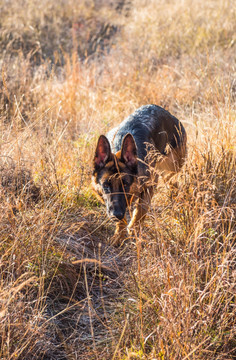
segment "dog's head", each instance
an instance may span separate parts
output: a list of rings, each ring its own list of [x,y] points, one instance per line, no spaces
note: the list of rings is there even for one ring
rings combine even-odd
[[[124,218],[126,209],[131,197],[130,189],[137,175],[137,148],[133,137],[131,134],[127,134],[123,139],[121,149],[116,154],[112,154],[110,144],[107,138],[103,134],[99,137],[95,154],[94,160],[93,183],[95,189],[103,198],[107,208],[107,212],[109,216],[114,217],[120,221]]]

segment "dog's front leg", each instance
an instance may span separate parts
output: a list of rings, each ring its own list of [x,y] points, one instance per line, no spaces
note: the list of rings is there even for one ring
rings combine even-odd
[[[126,218],[125,218],[116,223],[116,228],[113,238],[112,236],[112,241],[111,241],[113,245],[118,246],[124,241],[127,236],[127,222]]]
[[[133,232],[134,228],[138,225],[140,225],[143,221],[150,206],[152,197],[153,195],[153,187],[149,187],[142,191],[136,204],[133,213],[131,220],[127,228],[129,234],[130,236]]]

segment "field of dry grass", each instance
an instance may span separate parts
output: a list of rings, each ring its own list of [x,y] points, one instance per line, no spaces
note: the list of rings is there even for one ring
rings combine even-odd
[[[72,1],[28,0],[24,1],[4,0],[0,2],[0,62],[1,66],[0,119],[1,132],[0,145],[0,359],[91,359],[232,360],[236,355],[236,322],[235,303],[236,281],[235,253],[236,177],[235,157],[236,121],[235,105],[236,95],[236,8],[233,0],[184,0],[177,2],[170,0],[132,0],[128,1],[90,0]],[[141,232],[117,249],[109,244],[115,226],[106,216],[104,206],[98,202],[90,187],[93,154],[98,136],[117,124],[138,107],[150,103],[163,106],[182,121],[188,133],[188,158],[181,173],[176,176],[178,188],[162,181],[157,185],[153,203]]]

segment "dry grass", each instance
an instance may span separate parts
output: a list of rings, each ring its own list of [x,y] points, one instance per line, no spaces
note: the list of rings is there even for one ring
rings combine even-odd
[[[0,211],[0,344],[0,359],[153,359],[168,360],[233,359],[236,353],[235,328],[235,224],[236,206],[235,139],[236,135],[235,96],[236,87],[235,78],[235,6],[233,1],[145,1],[141,0],[112,2],[108,1],[64,1],[56,2],[27,0],[27,7],[16,1],[2,2],[0,31],[1,75],[0,114],[1,118]],[[182,172],[177,176],[178,188],[159,182],[150,213],[139,235],[119,249],[107,245],[114,227],[90,190],[91,161],[97,137],[119,122],[139,106],[148,103],[155,103],[168,109],[184,122],[188,135],[188,159]]]

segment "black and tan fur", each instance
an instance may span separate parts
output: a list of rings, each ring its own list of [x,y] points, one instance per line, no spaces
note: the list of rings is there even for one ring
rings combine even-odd
[[[117,220],[115,238],[118,244],[126,235],[126,224],[125,211],[129,209],[132,202],[135,204],[131,220],[127,228],[129,233],[143,220],[148,210],[153,194],[153,185],[150,181],[150,175],[149,166],[154,167],[159,172],[171,175],[179,171],[183,164],[186,154],[186,132],[179,120],[164,109],[155,105],[146,105],[138,109],[126,119],[117,127],[111,130],[106,136],[102,135],[99,137],[94,159],[93,186],[96,191],[103,199],[107,208],[108,215]],[[156,150],[158,156],[148,157],[151,148]]]

